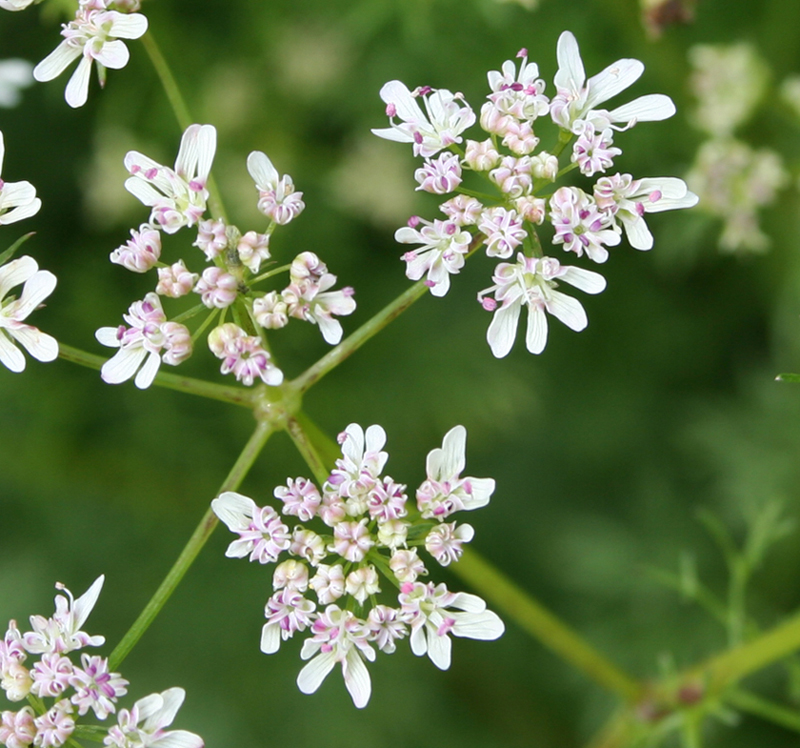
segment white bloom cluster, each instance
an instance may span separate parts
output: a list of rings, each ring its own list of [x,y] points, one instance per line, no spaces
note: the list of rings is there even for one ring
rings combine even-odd
[[[673,115],[676,109],[667,95],[648,94],[610,110],[600,107],[639,79],[644,68],[640,61],[622,58],[587,80],[576,39],[570,32],[563,32],[557,43],[556,95],[548,99],[536,63],[530,62],[524,49],[518,53],[519,65],[510,60],[487,75],[491,91],[480,113],[480,125],[490,138],[463,142],[462,133],[476,122],[475,114],[460,94],[423,87],[411,91],[399,81],[390,81],[380,90],[390,118],[390,128],[372,130],[375,135],[394,141],[412,143],[414,155],[423,157],[424,165],[416,171],[417,189],[440,195],[457,194],[440,205],[448,220],[427,221],[415,216],[394,235],[399,243],[419,246],[403,254],[408,278],[425,281],[434,296],[444,296],[450,288],[450,276],[459,273],[469,253],[483,244],[488,257],[506,260],[518,253],[518,264],[500,263],[494,273],[495,285],[477,294],[485,309],[496,312],[486,335],[494,356],[506,356],[513,346],[521,305],[528,306],[527,350],[537,354],[544,349],[547,337],[545,310],[578,332],[588,325],[581,303],[554,290],[562,280],[588,293],[600,293],[606,282],[596,273],[565,266],[544,255],[536,227],[548,222],[553,228],[552,244],[601,264],[610,257],[607,248],[619,245],[623,231],[632,247],[648,251],[654,243],[644,218],[645,213],[695,206],[697,198],[679,178],[637,178],[625,173],[607,174],[622,151],[614,145],[615,134],[643,121],[660,121]],[[540,150],[535,121],[548,115],[559,128],[559,140],[550,151]],[[500,196],[492,205],[462,184],[470,171],[487,179]],[[586,177],[599,176],[590,192],[572,185],[551,190],[557,178],[576,168]],[[571,143],[569,165],[560,164],[561,152]]]
[[[437,667],[447,670],[451,661],[451,635],[484,640],[497,639],[504,631],[503,623],[476,595],[449,592],[444,584],[419,581],[429,572],[419,550],[423,548],[441,566],[457,561],[475,532],[470,525],[447,521],[454,513],[486,506],[496,486],[492,478],[461,477],[465,467],[466,429],[458,425],[446,434],[441,448],[433,449],[427,457],[427,478],[416,491],[416,506],[409,506],[405,486],[382,474],[389,455],[383,450],[387,436],[380,426],[372,425],[366,431],[352,423],[339,437],[343,453],[321,491],[308,479],[299,477],[275,489],[274,495],[282,504],[280,513],[271,506],[258,507],[252,499],[234,492],[225,492],[211,502],[212,509],[238,538],[229,545],[226,556],[277,564],[273,576],[274,593],[267,602],[260,649],[270,655],[297,632],[309,631],[300,655],[307,661],[296,680],[302,693],[314,693],[337,663],[341,665],[345,684],[357,708],[365,707],[371,695],[371,681],[364,660],[375,661],[375,648],[388,654],[396,651],[396,642],[408,635],[412,652],[419,656],[427,654]],[[382,576],[395,590],[391,606],[379,601]],[[302,523],[288,526],[289,517]]]
[[[739,43],[728,45],[697,45],[688,51],[693,70],[689,83],[697,101],[697,106],[692,119],[696,126],[710,137],[700,145],[687,178],[689,185],[700,197],[704,211],[723,221],[719,242],[720,249],[730,252],[741,251],[761,252],[768,248],[771,239],[759,227],[758,211],[774,201],[778,192],[788,184],[789,177],[779,153],[767,148],[755,148],[734,136],[734,131],[750,119],[764,96],[769,76],[768,66],[750,44]]]
[[[98,736],[97,727],[78,723],[91,711],[96,719],[103,721],[116,712],[117,700],[126,694],[129,683],[117,673],[109,672],[108,659],[82,652],[79,667],[68,655],[88,647],[101,646],[105,640],[102,636],[91,636],[81,630],[97,600],[105,578],[101,575],[78,600],[61,584],[55,586],[66,595],[55,595],[55,614],[50,619],[39,615],[30,616],[31,631],[21,632],[14,620],[10,621],[4,639],[0,640],[0,686],[11,703],[27,700],[31,703],[18,711],[5,710],[0,713],[0,744],[12,748],[58,748],[77,737]],[[160,694],[152,694],[136,702],[130,711],[121,708],[116,724],[108,728],[103,739],[104,745],[115,748],[141,748],[145,746],[167,748],[203,748],[204,742],[198,735],[182,730],[167,731],[184,699],[186,693],[180,688],[171,688]]]
[[[302,252],[289,265],[261,273],[263,263],[271,260],[270,239],[274,230],[295,218],[303,209],[302,193],[295,190],[290,176],[280,176],[266,155],[257,151],[248,156],[247,166],[258,191],[258,208],[270,221],[263,234],[252,230],[244,232],[220,219],[205,218],[209,197],[208,182],[216,148],[216,131],[213,126],[193,124],[184,132],[174,168],[164,166],[136,151],[129,152],[123,161],[130,175],[124,186],[151,210],[149,221],[131,232],[131,239],[110,253],[110,260],[133,272],[144,273],[156,268],[158,278],[156,289],[132,305],[124,318],[128,326],[99,328],[95,336],[104,345],[121,349],[102,367],[101,376],[107,383],[119,383],[135,377],[135,385],[146,389],[152,382],[162,361],[175,366],[188,358],[193,352],[193,337],[184,323],[168,320],[159,297],[180,298],[195,292],[203,303],[180,316],[187,321],[205,308],[212,311],[199,328],[200,333],[217,320],[207,339],[211,352],[221,360],[221,373],[231,373],[247,387],[259,380],[274,387],[283,381],[283,373],[275,366],[263,342],[268,330],[284,327],[292,317],[318,325],[326,342],[334,345],[342,339],[342,326],[335,317],[352,314],[356,307],[351,288],[332,290],[337,279],[314,252]],[[197,233],[193,246],[200,249],[208,266],[201,272],[191,272],[183,258],[169,264],[162,261],[161,231],[171,234],[197,225]],[[254,291],[255,284],[288,270],[290,283],[281,291]],[[235,321],[226,321],[226,314],[231,313]]]

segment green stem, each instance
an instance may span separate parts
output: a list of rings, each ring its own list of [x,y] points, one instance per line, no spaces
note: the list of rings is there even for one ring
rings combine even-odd
[[[175,563],[149,602],[109,657],[109,670],[116,670],[154,620],[178,585],[219,522],[212,510],[208,509]],[[219,490],[218,494],[238,488],[274,430],[273,425],[268,421],[258,421],[257,426]]]
[[[688,680],[699,680],[705,683],[709,695],[716,695],[748,675],[784,658],[800,649],[800,613],[769,631],[744,644],[713,657],[687,673],[684,678]]]
[[[796,732],[800,732],[800,711],[779,705],[750,692],[740,689],[735,689],[726,694],[726,700],[730,705],[739,710],[761,718]]]
[[[322,458],[296,417],[288,418],[287,425],[287,430],[295,446],[313,473],[315,478],[321,487],[326,482],[329,476],[329,472],[326,468]]]
[[[175,116],[182,131],[186,130],[193,122],[187,106],[169,66],[153,36],[151,30],[142,35],[141,40],[161,82]],[[209,176],[207,186],[210,196],[209,201],[212,213],[227,223],[225,208],[219,190],[213,177]]]
[[[156,376],[153,383],[158,386],[216,400],[250,408],[253,407],[253,397],[250,391],[243,388],[231,387],[214,383],[164,372],[159,372]],[[59,357],[63,359],[99,371],[107,359],[64,344],[59,342]]]
[[[524,630],[597,683],[628,701],[635,701],[641,694],[641,687],[635,679],[625,673],[565,624],[471,549],[467,549],[458,563],[451,566],[452,571],[468,582],[475,590],[502,610]]]

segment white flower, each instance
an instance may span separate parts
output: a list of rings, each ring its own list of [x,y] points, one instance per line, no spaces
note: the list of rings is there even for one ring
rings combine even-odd
[[[508,354],[514,342],[520,313],[523,304],[528,307],[528,320],[526,338],[526,347],[531,353],[540,354],[546,345],[548,330],[545,310],[576,331],[584,330],[588,323],[584,309],[578,301],[556,290],[557,284],[556,279],[560,279],[588,293],[600,293],[606,285],[605,279],[597,273],[572,266],[562,266],[553,258],[530,258],[519,253],[517,264],[501,263],[497,266],[493,279],[496,285],[481,292],[478,297],[486,310],[496,311],[487,333],[487,339],[494,356],[500,358]],[[495,299],[483,298],[485,294],[493,292]]]
[[[211,507],[214,512],[226,525],[231,531],[239,535],[238,539],[231,542],[226,551],[226,557],[239,558],[249,555],[251,561],[258,561],[263,564],[276,561],[281,553],[290,547],[290,536],[288,528],[280,519],[278,515],[272,507],[258,507],[251,498],[228,490],[211,502]]]
[[[104,582],[104,576],[100,575],[93,583],[87,591],[76,600],[68,589],[60,584],[56,585],[57,589],[64,591],[69,598],[56,594],[55,601],[55,613],[51,619],[46,619],[42,616],[31,616],[31,625],[34,630],[23,635],[22,640],[26,651],[33,654],[42,654],[56,652],[63,654],[88,646],[101,646],[106,640],[100,635],[91,636],[80,630],[96,603]]]
[[[36,80],[42,82],[49,81],[60,75],[74,60],[81,58],[66,88],[65,97],[68,104],[74,108],[82,106],[87,100],[92,61],[96,61],[101,68],[120,69],[126,65],[130,56],[127,47],[120,39],[138,39],[146,32],[148,24],[145,16],[137,13],[121,13],[114,11],[79,8],[73,21],[64,25],[61,33],[64,39],[58,47],[35,67],[33,73]]]
[[[110,728],[103,744],[117,748],[203,748],[204,742],[200,736],[184,730],[165,731],[164,728],[171,724],[185,697],[185,692],[182,688],[174,687],[166,690],[160,694],[152,694],[137,701],[130,711],[123,709],[118,713],[118,725]]]
[[[413,143],[414,156],[431,157],[443,149],[462,141],[460,134],[475,123],[475,114],[459,93],[454,94],[448,90],[421,87],[412,92],[399,80],[387,82],[381,89],[380,96],[387,105],[387,114],[390,118],[391,127],[382,129],[372,129],[373,134],[389,140],[405,143]],[[416,101],[416,97],[421,97],[426,109],[425,114]],[[402,121],[399,125],[392,120],[398,116]]]
[[[460,477],[465,467],[466,429],[459,425],[448,431],[443,440],[442,447],[431,450],[426,458],[426,468],[427,478],[418,489],[416,495],[418,507],[424,518],[437,518],[441,520],[456,511],[476,509],[487,505],[495,487],[495,479],[489,478]]]
[[[178,323],[167,321],[158,294],[151,292],[141,301],[134,302],[123,317],[130,327],[104,327],[97,330],[94,337],[103,345],[121,349],[101,367],[101,379],[110,384],[119,384],[135,376],[135,384],[140,390],[149,387],[156,375],[162,361],[171,365],[177,365],[192,354],[191,337],[186,327]]]
[[[297,683],[299,690],[306,694],[314,693],[337,663],[341,663],[345,685],[357,708],[365,707],[371,695],[371,683],[369,674],[362,657],[374,662],[376,654],[368,643],[372,633],[367,624],[349,611],[344,611],[335,605],[329,605],[312,624],[313,637],[304,642],[300,655],[303,660],[310,660],[298,674]]]
[[[16,106],[20,100],[20,89],[26,88],[34,82],[32,74],[32,64],[26,60],[18,59],[0,60],[0,107],[9,108]],[[4,7],[0,1],[0,7]]]
[[[487,610],[484,600],[472,594],[449,592],[443,583],[439,585],[407,582],[402,585],[399,601],[411,628],[410,645],[413,653],[418,656],[427,655],[440,670],[448,669],[451,663],[451,641],[448,634],[480,640],[495,640],[505,632],[504,624],[494,612]]]
[[[37,198],[35,188],[27,181],[12,183],[5,182],[0,178],[0,225],[9,224],[31,216],[38,212],[41,206],[41,200]],[[2,131],[0,131],[0,174],[2,171],[5,149]]]
[[[610,177],[601,177],[593,188],[598,207],[619,221],[625,230],[630,246],[640,250],[650,250],[653,245],[653,238],[643,217],[644,213],[660,212],[669,210],[693,207],[698,201],[698,196],[687,189],[686,183],[682,179],[670,177],[646,178],[635,180],[628,174],[617,174]]]
[[[39,270],[36,261],[27,255],[0,267],[0,362],[14,372],[20,372],[24,370],[26,363],[23,355],[13,341],[20,343],[33,357],[42,362],[53,361],[58,355],[58,343],[54,338],[23,322],[56,287],[56,277],[48,271]],[[9,291],[18,284],[24,284],[20,298],[5,298]]]
[[[558,39],[557,56],[559,67],[554,79],[558,94],[551,100],[550,113],[553,121],[561,127],[579,135],[582,130],[584,120],[591,121],[597,129],[603,130],[612,123],[623,122],[627,128],[639,121],[657,121],[671,117],[675,112],[674,104],[669,97],[661,94],[653,94],[640,97],[611,111],[594,109],[596,106],[610,99],[633,84],[643,74],[644,66],[640,61],[632,59],[620,59],[587,81],[577,42],[573,34],[565,30]]]
[[[33,3],[35,0],[0,0],[0,8],[11,11],[19,11],[24,9]]]
[[[522,49],[517,55],[521,60],[518,74],[514,60],[508,60],[503,63],[501,72],[491,70],[488,74],[488,81],[493,93],[488,97],[501,113],[510,115],[520,120],[532,121],[548,112],[549,100],[544,94],[545,82],[538,78],[539,72],[537,64],[528,62],[526,49]]]
[[[206,187],[216,148],[216,129],[211,125],[194,124],[189,126],[183,134],[174,170],[159,164],[137,151],[128,152],[123,162],[131,175],[125,182],[125,188],[145,205],[152,208],[150,221],[156,223],[167,233],[175,233],[182,227],[195,225],[206,210],[206,202],[209,194]]]
[[[281,177],[269,158],[263,152],[255,151],[249,154],[247,161],[247,169],[254,181],[259,192],[258,209],[278,224],[283,225],[287,224],[301,213],[306,205],[302,200],[303,193],[295,190],[293,180],[288,174]]]
[[[450,275],[459,273],[465,262],[464,256],[468,251],[472,236],[452,220],[444,221],[436,219],[432,223],[419,219],[411,226],[402,227],[395,232],[395,240],[400,243],[421,244],[420,248],[405,253],[402,259],[407,263],[406,274],[408,278],[416,281],[427,275],[426,285],[430,287],[432,296],[442,297],[448,292],[450,285]],[[419,231],[415,226],[419,223],[425,223]]]

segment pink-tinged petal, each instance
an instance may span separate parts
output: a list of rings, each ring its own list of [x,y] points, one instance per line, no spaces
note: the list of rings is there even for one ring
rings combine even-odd
[[[158,353],[154,352],[150,352],[144,364],[137,374],[134,382],[137,388],[142,389],[148,388],[152,383],[157,373],[161,363],[161,359]]]
[[[529,306],[526,334],[526,347],[528,351],[534,354],[540,354],[544,349],[546,345],[548,332],[548,328],[545,311],[539,306]]]
[[[267,623],[262,628],[262,633],[260,647],[262,652],[269,654],[276,653],[279,649],[281,640],[280,627],[278,623]]]
[[[385,103],[394,105],[399,118],[407,122],[418,123],[427,123],[427,118],[406,86],[400,81],[395,80],[386,83],[381,89],[379,94],[381,98]]]
[[[565,30],[559,37],[557,45],[557,59],[559,68],[554,78],[554,82],[557,88],[564,88],[574,92],[578,91],[583,87],[585,80],[585,70],[581,59],[577,40],[571,32]]]
[[[572,297],[553,290],[550,300],[546,303],[547,311],[554,316],[571,329],[577,332],[582,331],[588,324],[588,320],[585,312],[580,302]]]
[[[654,242],[653,237],[644,219],[637,215],[630,215],[623,213],[618,215],[625,229],[628,240],[632,247],[639,250],[648,250],[652,248]]]
[[[57,341],[51,336],[42,332],[36,328],[28,325],[23,325],[9,330],[12,336],[26,348],[30,355],[42,362],[49,362],[55,360],[58,356],[59,349]]]
[[[156,162],[149,157],[137,151],[129,151],[125,156],[123,162],[125,167],[128,172],[139,172],[144,173],[153,170],[159,171],[165,167]]]
[[[605,279],[601,274],[573,266],[569,266],[565,268],[561,268],[566,271],[558,278],[588,294],[597,294],[605,290],[607,284]]]
[[[430,288],[430,293],[435,297],[440,298],[444,296],[448,293],[450,286],[450,275],[444,266],[441,261],[433,263],[428,273],[428,282],[433,284]]]
[[[204,740],[198,735],[184,730],[168,731],[163,736],[148,744],[149,748],[204,748]]]
[[[55,276],[48,271],[44,270],[35,273],[25,284],[22,294],[19,299],[18,305],[14,313],[14,318],[18,320],[22,320],[28,317],[41,303],[46,298],[52,293],[56,286],[57,280]]]
[[[0,267],[0,301],[4,298],[11,289],[29,280],[38,270],[38,265],[34,258],[27,256],[23,256]]]
[[[88,97],[88,91],[92,62],[92,58],[84,55],[80,60],[67,85],[65,92],[65,99],[70,107],[77,108],[85,104]]]
[[[124,184],[125,188],[135,197],[141,201],[144,205],[152,207],[158,201],[163,199],[163,195],[156,190],[144,180],[137,177],[129,177]]]
[[[116,354],[103,365],[101,369],[101,377],[106,383],[113,384],[119,384],[132,378],[138,369],[148,352],[143,348],[130,348],[119,350]]]
[[[315,692],[333,668],[336,662],[336,655],[334,651],[325,653],[321,653],[308,662],[302,669],[298,675],[297,680],[297,685],[300,691],[305,694],[311,694]]]
[[[597,104],[607,101],[632,85],[642,74],[645,66],[639,60],[631,59],[620,59],[587,81],[588,94],[585,107],[592,110]]]
[[[126,66],[130,58],[130,53],[123,41],[118,40],[114,40],[105,43],[97,54],[94,55],[94,59],[99,63],[110,69],[120,69]]]
[[[443,439],[442,450],[442,459],[440,477],[444,480],[451,480],[457,477],[464,469],[466,464],[465,459],[466,439],[467,433],[465,427],[458,425],[449,430]]]
[[[100,575],[83,595],[76,599],[72,607],[72,611],[74,615],[74,625],[76,630],[80,630],[88,618],[96,603],[104,583],[104,575]]]
[[[638,98],[609,112],[609,117],[612,122],[629,122],[634,120],[638,122],[647,121],[661,121],[671,117],[675,114],[676,108],[670,97],[662,94],[650,94]]]
[[[16,373],[20,373],[25,369],[26,363],[24,355],[21,352],[10,340],[6,335],[4,330],[0,327],[0,362],[10,370]]]
[[[265,153],[258,151],[254,151],[249,154],[247,161],[247,169],[259,190],[266,191],[275,187],[279,180],[279,175],[272,163]]]
[[[347,653],[344,671],[344,677],[345,685],[353,700],[354,704],[357,708],[365,708],[371,696],[371,682],[368,669],[355,648],[353,648]]]
[[[484,478],[482,479],[470,477],[469,479],[472,490],[471,499],[465,503],[465,510],[472,510],[480,508],[488,504],[495,489],[495,481],[491,478]]]
[[[211,508],[220,520],[233,532],[239,532],[247,529],[256,509],[256,503],[251,499],[236,492],[226,491],[211,502]]]
[[[147,31],[148,25],[147,19],[144,15],[137,13],[131,13],[125,14],[113,11],[113,20],[110,27],[109,36],[128,39],[138,39]]]
[[[458,614],[457,622],[452,631],[455,636],[480,640],[494,640],[498,638],[504,633],[505,629],[503,622],[494,612],[488,610],[477,614]]]
[[[517,303],[513,303],[508,306],[501,307],[496,310],[487,332],[487,340],[493,354],[496,358],[505,357],[510,351],[515,340],[521,305]]]
[[[0,225],[5,225],[13,223],[17,221],[22,220],[36,214],[41,207],[41,199],[35,198],[30,202],[19,206],[0,216]]]
[[[33,75],[36,80],[40,82],[50,81],[58,76],[76,59],[82,55],[81,48],[72,46],[64,41],[52,52],[45,58],[37,64],[33,71]]]
[[[450,667],[451,659],[452,642],[446,634],[439,635],[428,630],[428,650],[427,654],[435,666],[441,670],[446,670]]]
[[[662,212],[667,210],[680,209],[693,207],[699,202],[699,197],[691,191],[687,191],[686,194],[679,198],[663,197],[655,203],[645,202],[645,212],[651,213]]]

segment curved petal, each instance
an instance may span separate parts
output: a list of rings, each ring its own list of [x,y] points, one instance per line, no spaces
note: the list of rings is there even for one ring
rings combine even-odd
[[[22,372],[25,368],[26,364],[25,357],[21,352],[11,341],[7,336],[2,328],[0,328],[0,362],[13,372],[18,373]]]
[[[59,348],[56,339],[32,326],[27,325],[23,325],[17,328],[8,330],[12,336],[23,345],[28,352],[36,359],[42,362],[50,362],[54,360],[58,357]]]
[[[91,70],[92,58],[87,56],[83,56],[68,83],[65,92],[65,98],[69,106],[76,109],[86,103],[88,96],[89,81]]]
[[[551,298],[546,304],[548,312],[554,316],[571,329],[578,332],[583,330],[587,326],[588,322],[584,309],[577,299],[553,290]]]
[[[661,121],[673,116],[676,112],[676,108],[670,97],[662,94],[649,94],[638,98],[609,112],[608,116],[612,122],[649,121]]]
[[[262,633],[260,645],[261,651],[267,654],[271,654],[275,653],[279,650],[281,640],[280,627],[278,623],[266,623],[262,628]]]
[[[628,215],[620,212],[619,217],[625,229],[628,240],[632,247],[639,250],[648,250],[652,248],[654,242],[653,237],[644,219],[637,215]]]
[[[447,432],[443,440],[442,449],[442,459],[440,469],[440,479],[449,481],[457,477],[465,469],[466,430],[464,426],[458,425]]]
[[[157,721],[153,720],[151,725],[145,720],[145,728],[155,727],[160,728],[166,727],[172,723],[178,711],[184,702],[186,693],[184,689],[179,687],[174,687],[166,690],[160,694],[163,700],[163,704]]]
[[[74,621],[75,629],[79,630],[87,620],[96,603],[104,583],[104,575],[100,575],[83,595],[76,599],[72,607],[72,611],[74,615]]]
[[[487,340],[493,355],[497,358],[505,357],[510,351],[515,340],[521,305],[518,301],[506,306],[502,306],[496,310],[487,332]]]
[[[557,45],[557,59],[559,68],[554,78],[554,82],[557,88],[564,88],[574,92],[578,91],[583,87],[585,80],[585,70],[580,55],[578,43],[574,35],[568,31],[564,31],[559,37]]]
[[[58,76],[76,59],[82,55],[82,48],[71,46],[65,40],[52,52],[35,66],[33,73],[34,78],[40,82],[50,81]]]
[[[42,204],[40,198],[35,198],[30,202],[19,206],[0,216],[0,225],[6,225],[29,217],[36,214],[40,209]]]
[[[0,301],[4,298],[11,289],[27,281],[38,271],[38,265],[35,259],[26,255],[10,262],[0,268]]]
[[[414,139],[412,135],[394,127],[388,128],[372,128],[371,132],[375,135],[382,138],[396,142],[406,143],[413,142]]]
[[[265,153],[258,151],[252,151],[247,158],[247,169],[254,181],[258,189],[262,191],[268,191],[277,187],[279,175],[272,163]]]
[[[147,19],[143,14],[135,13],[121,13],[113,11],[114,15],[113,20],[110,26],[109,35],[117,38],[134,39],[138,39],[147,31],[148,25]]]
[[[344,677],[345,685],[353,700],[354,704],[357,708],[364,708],[368,703],[371,693],[371,682],[368,669],[355,648],[351,648],[346,657],[344,665]]]
[[[113,384],[118,384],[128,380],[134,376],[147,352],[144,348],[130,348],[119,350],[116,354],[103,365],[101,369],[101,377],[106,383]]]
[[[592,109],[596,105],[612,98],[632,85],[642,74],[644,70],[643,62],[633,59],[620,59],[607,67],[601,72],[589,79],[587,83],[588,93],[586,103],[586,109]]]
[[[247,529],[256,508],[256,503],[252,499],[235,492],[227,491],[211,501],[211,508],[217,516],[231,531],[236,532]]]
[[[563,273],[559,277],[559,279],[589,294],[597,294],[603,291],[607,287],[606,279],[600,274],[595,272],[572,266],[562,267]]]
[[[385,83],[378,94],[385,103],[394,105],[399,118],[407,122],[429,124],[426,117],[412,95],[408,88],[401,81],[396,80]]]
[[[112,69],[120,69],[126,66],[130,58],[130,54],[126,45],[121,40],[114,40],[105,43],[101,48],[99,52],[93,55],[95,60],[106,67]]]
[[[205,743],[201,737],[193,733],[184,730],[168,731],[155,741],[149,743],[149,748],[204,748]]]
[[[451,657],[452,643],[449,637],[445,634],[440,635],[430,631],[428,633],[428,655],[435,666],[441,670],[445,670],[449,668],[451,663]]]
[[[526,334],[526,347],[529,352],[536,354],[540,353],[545,349],[548,332],[548,326],[544,309],[538,306],[529,306]]]
[[[120,339],[117,337],[119,328],[113,327],[104,327],[99,329],[95,333],[95,337],[102,345],[115,348],[120,348]]]
[[[464,614],[455,614],[456,623],[452,630],[453,634],[460,637],[481,640],[494,640],[498,638],[505,632],[504,622],[492,611],[487,610],[481,613],[475,614],[470,613]]]
[[[42,270],[37,272],[25,283],[22,294],[19,300],[18,305],[14,313],[14,318],[18,320],[23,320],[38,307],[40,303],[52,293],[56,286],[57,282],[56,276],[46,270]]]
[[[334,651],[325,653],[321,653],[308,662],[302,669],[298,675],[297,680],[297,685],[300,691],[305,694],[310,694],[315,692],[333,668],[336,662],[336,655]]]
[[[140,389],[146,389],[151,385],[157,373],[161,363],[161,359],[158,353],[154,352],[150,352],[144,364],[136,375],[135,382],[136,387]]]
[[[154,188],[154,187],[144,180],[138,177],[130,177],[125,181],[124,186],[131,194],[142,202],[145,206],[152,207],[158,201],[165,197]]]
[[[414,655],[419,656],[426,654],[428,648],[428,644],[424,624],[413,629],[412,630],[409,640],[410,647]]]

